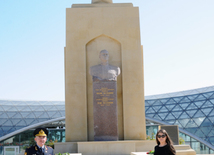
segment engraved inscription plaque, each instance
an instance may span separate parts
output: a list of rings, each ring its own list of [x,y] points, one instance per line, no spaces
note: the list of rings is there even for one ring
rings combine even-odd
[[[117,97],[116,93],[117,93],[116,81],[104,81],[106,82],[100,81],[95,81],[97,82],[93,82],[93,95],[94,93],[93,100],[94,100],[93,104],[94,124],[94,140],[97,141],[109,141],[118,140],[118,135],[117,116]]]

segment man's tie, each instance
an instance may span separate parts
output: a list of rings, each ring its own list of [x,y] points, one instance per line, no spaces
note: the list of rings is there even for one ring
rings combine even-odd
[[[40,147],[39,150],[40,153],[43,154],[44,154],[44,149]]]
[[[45,151],[44,149],[46,148],[42,148],[43,155],[44,155]]]

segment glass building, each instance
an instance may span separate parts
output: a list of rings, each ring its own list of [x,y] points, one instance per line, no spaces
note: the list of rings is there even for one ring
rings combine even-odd
[[[178,125],[180,129],[194,135],[212,145],[214,145],[214,87],[208,87],[189,91],[185,91],[177,93],[173,93],[161,95],[150,96],[146,97],[145,101],[146,117],[157,122],[163,122],[167,124],[174,125]]]
[[[160,95],[146,96],[145,99],[146,123],[147,124],[146,131],[149,139],[154,139],[159,125],[179,125],[179,135],[182,143],[190,145],[198,154],[209,154],[214,153],[214,86],[204,88]],[[49,131],[48,142],[51,146],[55,142],[65,142],[65,105],[64,101],[20,101],[0,100],[0,155],[4,155],[4,152],[11,151],[17,152],[17,154],[25,149],[25,148],[34,143],[32,132],[36,127],[42,126],[48,128]]]

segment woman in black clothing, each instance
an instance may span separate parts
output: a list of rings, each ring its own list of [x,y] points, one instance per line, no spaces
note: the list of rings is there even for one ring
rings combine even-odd
[[[175,149],[171,140],[167,132],[165,131],[167,130],[162,129],[158,131],[156,135],[156,142],[157,144],[154,149],[155,153],[154,151],[154,155],[175,155],[176,153]]]

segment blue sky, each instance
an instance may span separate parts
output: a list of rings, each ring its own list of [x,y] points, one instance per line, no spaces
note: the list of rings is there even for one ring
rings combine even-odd
[[[139,7],[141,34],[141,43],[144,47],[145,96],[193,89],[210,86],[214,86],[214,1],[212,0],[121,0],[113,0],[114,3],[133,3],[134,6]],[[64,58],[65,36],[65,9],[70,8],[72,4],[78,4],[82,3],[89,4],[91,0],[66,0],[62,1],[56,0],[47,0],[43,1],[33,0],[0,0],[0,99],[19,100],[53,100],[64,101]]]

